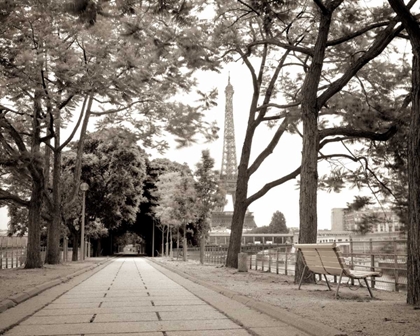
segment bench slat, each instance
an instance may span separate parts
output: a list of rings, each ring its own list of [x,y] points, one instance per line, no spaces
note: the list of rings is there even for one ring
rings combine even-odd
[[[325,274],[325,271],[323,267],[322,266],[318,267],[314,266],[308,266],[309,270],[310,270],[315,273],[321,274]]]
[[[310,262],[322,260],[318,257],[320,256],[314,256],[308,255],[310,256],[304,255],[305,261]]]

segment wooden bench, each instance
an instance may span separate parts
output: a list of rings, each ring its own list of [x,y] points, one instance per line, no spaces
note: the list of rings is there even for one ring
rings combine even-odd
[[[368,284],[367,277],[379,277],[383,274],[381,272],[367,271],[355,271],[350,269],[346,264],[341,252],[334,242],[330,244],[296,244],[294,245],[297,250],[297,253],[301,254],[305,265],[299,284],[299,289],[300,289],[305,273],[307,269],[316,274],[323,274],[329,290],[331,290],[330,284],[326,276],[326,275],[339,276],[338,284],[336,289],[335,298],[337,298],[339,289],[341,284],[342,277],[345,276],[351,279],[358,279],[360,284],[360,279],[363,279],[371,297],[373,298],[372,292]]]

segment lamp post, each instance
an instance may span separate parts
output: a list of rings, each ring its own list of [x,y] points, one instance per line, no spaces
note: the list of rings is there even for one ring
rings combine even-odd
[[[152,258],[154,257],[154,253],[155,253],[154,249],[155,243],[155,221],[153,217],[152,221],[153,225],[152,230]]]
[[[85,249],[84,245],[84,241],[85,221],[85,198],[86,192],[89,188],[89,186],[87,183],[83,183],[80,185],[80,189],[82,192],[83,199],[82,204],[82,213],[81,232],[81,245],[80,243],[81,249],[81,256],[80,260],[84,260],[85,258],[85,253],[84,249]]]

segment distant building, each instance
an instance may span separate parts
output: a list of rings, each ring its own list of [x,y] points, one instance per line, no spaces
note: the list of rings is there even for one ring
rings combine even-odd
[[[344,216],[346,208],[333,208],[331,211],[331,231],[344,231]]]
[[[375,216],[378,221],[372,225],[372,233],[391,232],[400,232],[402,226],[398,217],[395,212],[389,209],[384,209],[377,207],[373,208],[366,208],[356,211],[347,210],[346,208],[333,208],[331,211],[331,231],[335,232],[338,231],[357,231],[361,222],[362,222],[365,216]]]

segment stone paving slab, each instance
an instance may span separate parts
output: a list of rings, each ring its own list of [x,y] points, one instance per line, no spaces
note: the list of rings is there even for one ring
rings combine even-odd
[[[158,307],[149,305],[151,306],[124,307],[110,308],[97,307],[93,308],[73,309],[48,310],[44,309],[34,314],[34,316],[47,316],[70,315],[90,314],[92,315],[100,312],[104,314],[134,313],[155,312],[157,311],[162,312],[168,312],[179,311],[179,307],[175,306],[160,306]],[[207,305],[203,305],[199,307],[200,311],[217,311],[212,307]],[[184,306],[181,308],[185,311],[197,311],[197,306]]]
[[[93,308],[98,306],[98,303],[94,302],[89,302],[85,303],[73,303],[63,304],[65,303],[59,304],[53,303],[48,305],[43,309],[49,310],[66,309],[70,309],[89,308]]]
[[[51,318],[51,316],[39,316],[35,317],[33,316],[30,318],[22,322],[20,325],[37,325],[44,324],[42,325],[58,324],[81,323],[89,323],[93,315],[89,314],[85,315],[76,314],[74,315],[66,315],[54,316],[54,318]]]
[[[222,312],[248,329],[259,335],[258,331],[265,335],[271,335],[266,333],[278,329],[276,330],[287,329],[291,336],[295,336],[293,332],[300,336],[309,336],[310,334],[302,332],[298,329],[290,326],[283,322],[270,316],[261,313],[239,302],[206,288],[160,266],[153,264],[156,268],[171,279],[182,285],[203,300]],[[284,334],[276,334],[282,336]]]
[[[218,294],[206,289],[205,293],[201,292],[203,299],[198,294],[201,286],[188,282],[183,282],[168,276],[150,264],[146,259],[137,258],[116,259],[106,267],[59,297],[52,300],[45,306],[19,325],[7,332],[4,336],[22,336],[77,335],[92,336],[96,335],[186,336],[234,336],[257,335],[257,332],[250,332],[243,328],[242,321],[233,320],[221,312],[223,307],[212,306],[205,302]],[[261,321],[269,321],[257,317],[258,323],[253,323],[252,327],[278,327],[276,323],[261,324]],[[240,318],[255,319],[255,311],[253,316],[245,314]],[[233,310],[241,309],[245,306],[233,306]],[[223,301],[223,305],[230,305],[231,301]],[[194,291],[188,288],[192,284]]]
[[[213,311],[209,311],[203,310],[205,311],[198,310],[200,311],[181,311],[165,312],[159,311],[159,315],[160,317],[163,321],[168,320],[191,320],[212,319],[226,319],[227,317],[219,312],[215,310]]]
[[[69,292],[59,297],[62,298],[75,298],[73,299],[82,298],[93,298],[102,297],[104,296],[104,292],[86,293],[83,294],[79,293],[74,293],[76,292],[70,293]]]
[[[232,330],[215,330],[193,331],[184,331],[180,332],[176,331],[172,332],[173,331],[166,332],[167,336],[250,336],[250,335],[246,330],[242,329],[236,329]]]
[[[41,309],[46,305],[74,287],[89,278],[92,278],[96,274],[108,266],[112,265],[113,259],[105,261],[107,262],[98,265],[98,267],[88,270],[78,276],[74,276],[69,280],[57,286],[48,289],[36,296],[16,306],[5,311],[0,314],[0,334],[6,330],[17,324],[33,314],[35,312]]]
[[[89,334],[92,336],[112,336],[116,335],[121,336],[161,336],[165,335],[161,332],[146,332],[144,333],[125,333],[111,334],[105,333],[107,334]],[[69,335],[62,335],[65,336],[71,336]]]
[[[63,296],[56,300],[54,304],[62,304],[85,303],[113,302],[133,302],[146,301],[150,302],[151,300],[166,301],[166,300],[161,299],[165,296],[155,296],[149,295],[148,296],[146,292],[144,296],[135,296],[135,297],[127,295],[128,296],[106,296],[102,295],[102,297],[86,298],[82,297],[76,298],[67,297]],[[186,301],[193,300],[197,301],[197,297],[191,294],[187,295],[180,295],[170,295],[170,301],[178,300],[181,301]]]
[[[159,320],[157,315],[156,312],[142,312],[141,314],[137,313],[112,314],[105,314],[101,312],[99,312],[95,319],[93,323],[110,322],[128,322],[151,321],[157,321]]]
[[[39,336],[62,335],[99,334],[107,333],[112,334],[136,332],[167,331],[178,331],[213,330],[236,329],[240,329],[240,326],[227,319],[222,320],[186,321],[161,321],[151,322],[147,321],[143,322],[125,322],[103,323],[70,324],[44,325],[19,325],[6,334],[9,336]]]
[[[206,303],[200,300],[174,301],[153,300],[154,306],[189,306],[193,305],[196,306],[205,305]],[[106,308],[125,307],[129,307],[148,306],[152,305],[152,300],[147,301],[113,302],[103,302],[101,307]],[[99,306],[97,303],[88,303],[78,304],[60,304],[54,305],[58,308],[79,308]],[[54,309],[53,307],[49,309]]]

